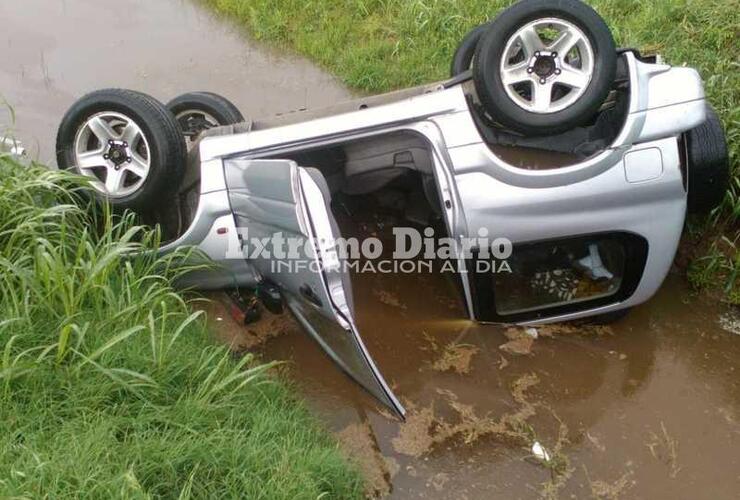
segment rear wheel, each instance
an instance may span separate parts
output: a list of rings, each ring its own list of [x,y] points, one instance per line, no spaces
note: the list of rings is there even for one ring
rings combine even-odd
[[[193,142],[206,130],[219,126],[236,124],[244,121],[242,114],[234,104],[224,97],[210,92],[192,92],[178,96],[166,105],[176,118],[189,145]]]
[[[702,214],[710,211],[719,205],[723,200],[727,191],[729,182],[729,155],[724,130],[720,119],[713,107],[707,106],[707,120],[701,125],[685,133],[684,137],[688,170],[688,209],[690,213]]]
[[[472,29],[463,39],[458,46],[453,56],[450,72],[451,77],[457,76],[471,69],[472,63],[478,42],[486,31],[487,25],[483,24]]]
[[[150,208],[176,191],[182,179],[185,163],[185,145],[175,119],[164,106],[152,97],[137,92],[120,89],[105,89],[88,94],[76,102],[65,115],[58,130],[56,145],[58,165],[60,169],[71,170],[88,178],[97,198],[110,202],[113,206],[138,210]]]
[[[556,134],[583,124],[593,116],[608,95],[616,73],[616,47],[608,27],[600,16],[589,6],[577,0],[522,0],[503,12],[488,26],[484,35],[477,45],[473,67],[473,76],[477,93],[484,107],[494,120],[507,128],[530,135]]]

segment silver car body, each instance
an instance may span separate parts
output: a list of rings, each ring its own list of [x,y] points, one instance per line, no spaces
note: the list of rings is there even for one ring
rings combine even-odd
[[[436,84],[383,99],[371,98],[344,103],[325,113],[299,112],[263,126],[258,122],[237,126],[199,141],[200,199],[193,222],[183,235],[163,249],[169,251],[184,246],[196,246],[221,265],[221,271],[193,276],[191,282],[205,288],[253,286],[266,279],[279,285],[291,310],[337,362],[375,396],[403,416],[403,410],[373,363],[355,326],[347,276],[271,276],[268,264],[259,259],[225,258],[240,246],[237,227],[247,225],[252,230],[281,230],[304,235],[333,232],[326,194],[317,175],[292,161],[276,159],[281,155],[401,130],[421,136],[432,151],[432,168],[448,232],[455,238],[475,237],[480,229],[508,238],[516,245],[605,233],[635,237],[645,242],[644,262],[628,294],[597,306],[542,314],[513,322],[532,324],[577,319],[637,305],[651,298],[666,277],[676,252],[686,215],[687,181],[682,171],[680,134],[701,124],[706,119],[706,102],[701,80],[695,69],[645,63],[629,51],[622,54],[630,79],[628,111],[619,135],[608,148],[580,163],[546,170],[526,170],[507,163],[486,145],[472,116],[464,84]],[[460,275],[470,319],[488,321],[476,300],[477,287],[468,274]],[[308,298],[301,291],[302,284],[316,282]],[[308,259],[321,259],[320,249]],[[349,346],[343,335],[353,339]]]

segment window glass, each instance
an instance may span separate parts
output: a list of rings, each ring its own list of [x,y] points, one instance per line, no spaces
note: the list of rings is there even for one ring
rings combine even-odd
[[[617,239],[608,237],[543,243],[516,249],[508,261],[512,273],[495,273],[494,278],[494,292],[496,313],[501,316],[511,315],[605,298],[617,294],[624,278],[626,255],[624,244]]]

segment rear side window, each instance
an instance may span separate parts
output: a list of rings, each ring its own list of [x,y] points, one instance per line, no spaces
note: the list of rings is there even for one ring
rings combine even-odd
[[[621,302],[633,294],[643,273],[647,254],[647,242],[641,237],[626,233],[605,234],[516,245],[507,262],[509,270],[503,271],[499,265],[496,272],[477,272],[473,278],[478,319],[483,321],[512,322],[532,320],[572,313]],[[473,270],[486,266],[474,266]]]

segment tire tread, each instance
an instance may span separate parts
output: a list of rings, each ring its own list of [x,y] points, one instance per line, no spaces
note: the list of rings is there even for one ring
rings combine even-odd
[[[124,198],[108,198],[99,193],[98,198],[109,202],[115,207],[141,210],[150,208],[175,194],[184,175],[186,156],[186,146],[174,116],[155,98],[134,90],[115,88],[94,91],[85,95],[73,104],[63,118],[58,131],[56,142],[57,163],[60,169],[73,169],[73,159],[74,137],[82,122],[97,112],[104,110],[120,112],[135,120],[145,133],[149,143],[152,163],[149,176],[140,190]]]

